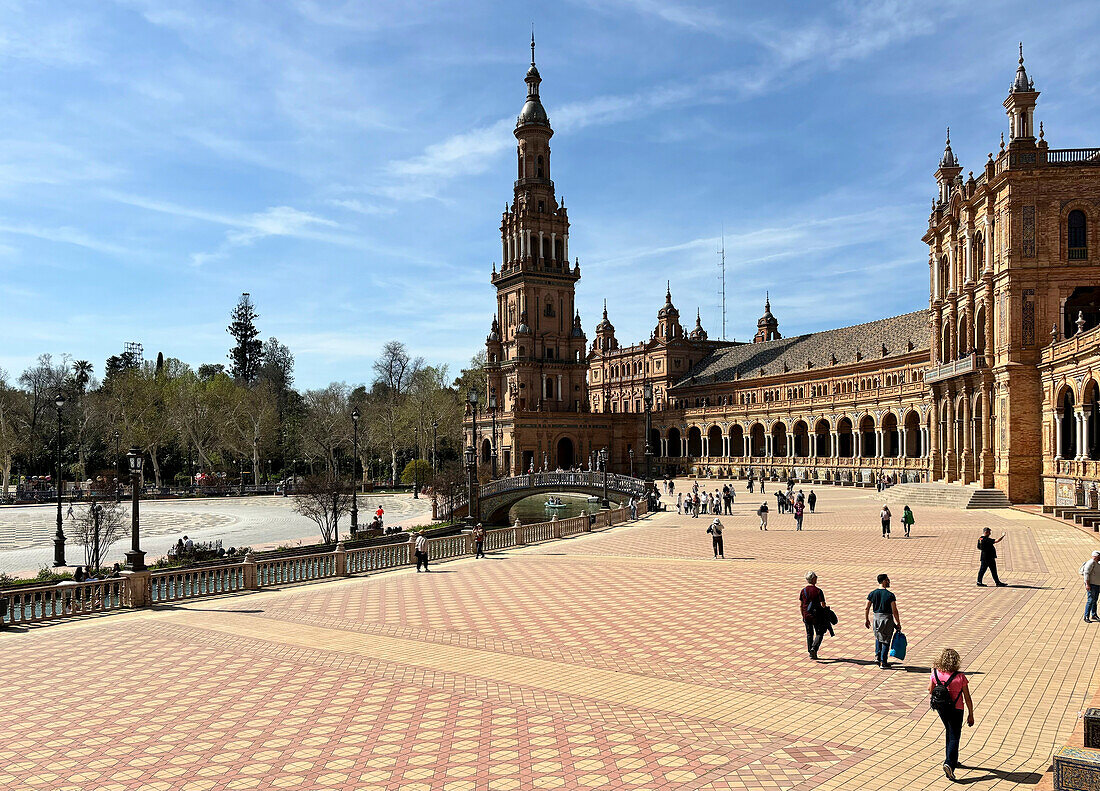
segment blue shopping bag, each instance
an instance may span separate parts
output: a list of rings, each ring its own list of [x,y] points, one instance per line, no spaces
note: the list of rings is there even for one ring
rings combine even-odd
[[[901,631],[897,631],[893,636],[889,653],[890,656],[898,660],[904,660],[906,655],[907,643],[907,638]]]

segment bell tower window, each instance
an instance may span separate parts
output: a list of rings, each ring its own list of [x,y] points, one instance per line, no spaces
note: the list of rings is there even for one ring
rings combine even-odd
[[[536,168],[536,178],[544,178],[544,165],[543,158],[541,155],[537,157]]]
[[[1085,213],[1080,210],[1074,210],[1069,213],[1067,221],[1068,260],[1087,260],[1087,223]]]

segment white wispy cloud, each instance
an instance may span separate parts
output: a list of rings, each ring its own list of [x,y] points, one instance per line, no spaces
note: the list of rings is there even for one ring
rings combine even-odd
[[[52,242],[77,246],[96,251],[113,255],[127,255],[130,251],[125,247],[98,239],[77,228],[67,227],[47,227],[34,224],[13,222],[0,219],[0,234],[4,233],[35,238]]]

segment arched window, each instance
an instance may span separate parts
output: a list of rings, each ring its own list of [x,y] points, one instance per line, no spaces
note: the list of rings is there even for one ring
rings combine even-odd
[[[1067,220],[1068,254],[1068,260],[1085,260],[1087,256],[1087,232],[1086,216],[1082,210],[1074,210],[1069,213]]]
[[[543,158],[541,155],[537,157],[537,167],[536,174],[537,178],[543,178],[544,170],[543,162]]]

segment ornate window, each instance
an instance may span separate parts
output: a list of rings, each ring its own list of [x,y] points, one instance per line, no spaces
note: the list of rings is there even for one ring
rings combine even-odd
[[[1067,220],[1068,260],[1087,260],[1087,229],[1086,216],[1082,210],[1074,210],[1069,213]]]

